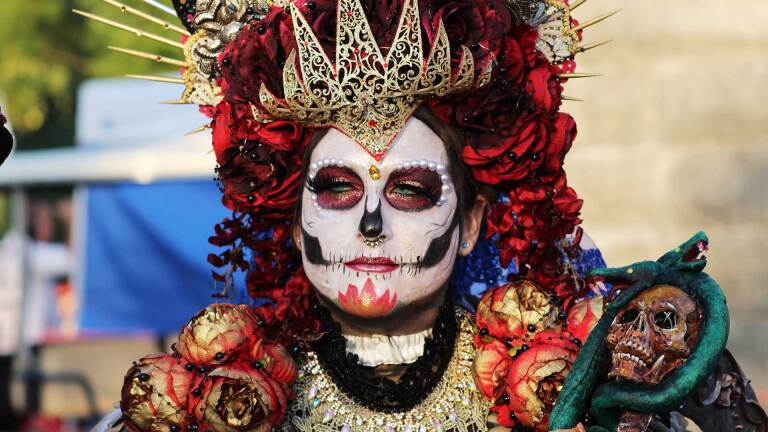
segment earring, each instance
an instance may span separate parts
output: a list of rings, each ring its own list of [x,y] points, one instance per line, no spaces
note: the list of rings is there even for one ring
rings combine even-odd
[[[462,244],[462,248],[465,249],[469,248],[469,243],[467,242],[463,242]]]

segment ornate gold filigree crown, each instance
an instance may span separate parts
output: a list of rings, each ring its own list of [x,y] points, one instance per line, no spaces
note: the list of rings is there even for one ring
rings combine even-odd
[[[306,20],[294,4],[290,4],[298,53],[298,67],[296,63],[296,51],[291,52],[283,70],[284,99],[279,99],[262,84],[259,96],[261,108],[254,106],[254,116],[261,121],[268,117],[295,120],[307,126],[336,128],[360,144],[375,158],[380,159],[412,113],[427,99],[484,85],[489,83],[493,59],[484,64],[479,77],[475,79],[475,64],[470,51],[466,46],[461,46],[461,60],[454,74],[451,67],[451,49],[446,31],[441,21],[435,39],[425,62],[422,42],[421,27],[417,0],[406,0],[393,43],[386,56],[382,55],[380,48],[376,42],[359,0],[340,0],[338,4],[335,64],[329,59]]]

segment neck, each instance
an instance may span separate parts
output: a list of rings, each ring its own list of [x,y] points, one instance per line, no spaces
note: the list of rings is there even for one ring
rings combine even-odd
[[[447,285],[431,296],[417,302],[398,308],[391,314],[385,317],[377,318],[365,318],[352,315],[339,308],[337,304],[318,294],[319,302],[328,309],[333,320],[341,326],[341,334],[355,336],[368,336],[376,334],[390,336],[413,334],[432,328],[439,315],[441,306],[445,303],[447,289]]]

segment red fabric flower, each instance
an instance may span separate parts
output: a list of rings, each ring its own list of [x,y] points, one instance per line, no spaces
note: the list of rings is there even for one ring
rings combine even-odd
[[[602,316],[604,311],[604,299],[600,296],[594,296],[589,298],[585,298],[578,301],[572,306],[568,313],[567,320],[567,330],[575,337],[584,342],[587,338]]]
[[[288,55],[296,46],[290,15],[282,8],[273,7],[267,15],[261,21],[250,24],[240,31],[236,39],[228,45],[221,58],[229,60],[229,65],[221,67],[223,78],[222,88],[226,99],[233,103],[245,103],[257,101],[261,85],[265,84],[270,91],[277,95],[282,95],[283,90],[282,81],[282,69]]]
[[[176,346],[177,352],[186,359],[196,364],[202,364],[219,363],[237,355],[238,351],[244,349],[256,335],[258,330],[257,320],[247,305],[213,304],[197,314],[191,321],[182,328]]]
[[[200,391],[199,397],[193,394],[190,398],[190,411],[200,427],[219,432],[266,432],[280,425],[285,414],[290,389],[284,384],[279,382],[246,363],[231,363],[213,370],[195,385]]]
[[[551,297],[532,282],[523,280],[519,282],[506,284],[486,292],[478,305],[476,318],[478,327],[485,330],[491,335],[502,340],[517,339],[527,333],[533,333],[551,328],[555,324],[559,309],[551,303]],[[523,343],[518,341],[513,343],[518,344]]]
[[[509,407],[514,413],[516,418],[520,423],[537,431],[546,431],[549,414],[554,403],[576,357],[578,350],[572,343],[561,339],[556,343],[538,343],[545,341],[547,336],[541,335],[537,341],[526,351],[521,353],[511,364],[508,379],[508,392],[510,399]]]
[[[163,432],[170,432],[173,426],[177,426],[179,430],[184,430],[187,422],[185,412],[187,408],[187,395],[189,391],[195,374],[186,370],[183,363],[177,358],[170,355],[158,354],[145,357],[135,362],[126,374],[122,389],[120,407],[125,420],[125,424],[129,431],[134,432],[156,431]]]
[[[512,360],[508,353],[509,350],[503,343],[496,339],[491,339],[490,343],[484,343],[478,348],[473,365],[473,371],[476,385],[486,398],[493,400],[497,400],[505,389],[510,364]]]

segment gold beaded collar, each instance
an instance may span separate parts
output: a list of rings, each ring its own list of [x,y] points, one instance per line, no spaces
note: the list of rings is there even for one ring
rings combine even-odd
[[[487,431],[487,421],[490,405],[475,386],[472,369],[475,353],[473,342],[475,330],[471,317],[464,311],[456,310],[459,332],[453,357],[438,384],[429,396],[411,410],[392,413],[385,413],[372,410],[358,404],[336,386],[330,376],[321,366],[316,355],[310,352],[301,366],[298,379],[295,385],[296,399],[289,410],[287,429],[305,432],[353,432],[372,431],[405,432],[444,431]]]

